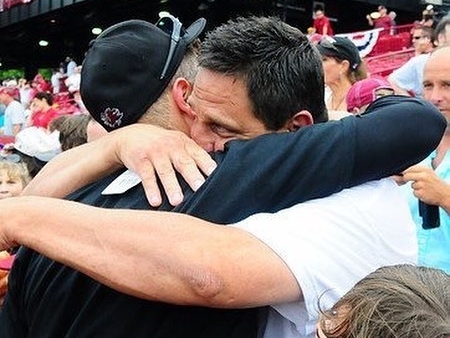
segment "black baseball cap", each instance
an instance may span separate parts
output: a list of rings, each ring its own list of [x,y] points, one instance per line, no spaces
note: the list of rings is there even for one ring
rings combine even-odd
[[[338,36],[329,37],[331,36],[326,36],[321,39],[317,45],[317,47],[321,55],[326,56],[334,56],[342,60],[347,60],[350,64],[350,68],[353,70],[357,69],[362,62],[358,49],[354,43],[347,38]]]
[[[94,119],[109,131],[131,124],[136,122],[159,97],[175,74],[185,54],[188,45],[196,39],[204,29],[207,21],[203,18],[197,19],[189,28],[184,28],[178,19],[170,15],[160,19],[156,24],[141,20],[129,20],[113,25],[107,29],[91,42],[82,65],[80,88],[81,97],[87,109]]]

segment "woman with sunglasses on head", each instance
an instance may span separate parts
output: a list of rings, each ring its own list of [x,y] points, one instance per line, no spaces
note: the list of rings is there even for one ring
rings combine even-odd
[[[323,312],[317,326],[316,337],[321,338],[398,338],[402,337],[413,338],[450,338],[450,276],[443,271],[438,269],[408,265],[395,265],[380,268],[368,275],[359,282],[328,311]]]
[[[367,72],[365,64],[360,57],[358,49],[349,39],[343,37],[336,36],[332,37],[324,37],[317,45],[319,51],[322,56],[326,87],[329,91],[329,95],[326,99],[326,106],[329,111],[347,111],[346,101],[345,99],[348,91],[353,84],[357,81],[367,77]]]

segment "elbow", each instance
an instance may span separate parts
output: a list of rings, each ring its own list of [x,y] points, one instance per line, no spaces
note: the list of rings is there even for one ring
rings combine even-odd
[[[193,296],[195,305],[219,308],[230,308],[237,307],[236,301],[237,297],[232,292],[233,287],[227,278],[212,268],[204,268],[191,271],[187,280],[189,291]]]

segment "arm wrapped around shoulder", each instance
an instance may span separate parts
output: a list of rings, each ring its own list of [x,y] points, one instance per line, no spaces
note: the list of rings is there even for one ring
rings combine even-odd
[[[431,104],[419,98],[393,95],[389,95],[378,99],[369,106],[365,113],[357,116],[356,141],[355,171],[363,173],[362,178],[366,175],[379,178],[401,172],[412,165],[416,164],[428,156],[439,144],[447,127],[447,123],[441,112]]]

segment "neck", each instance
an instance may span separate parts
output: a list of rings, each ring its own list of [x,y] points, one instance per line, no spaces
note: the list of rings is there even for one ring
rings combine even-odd
[[[334,110],[346,110],[345,100],[347,92],[351,86],[350,83],[341,83],[340,85],[330,86],[330,87],[332,94],[331,94],[327,105],[329,109]]]
[[[448,129],[447,129],[440,143],[436,149],[436,156],[433,161],[433,167],[436,168],[442,161],[445,156],[447,151],[450,147],[450,130]]]

